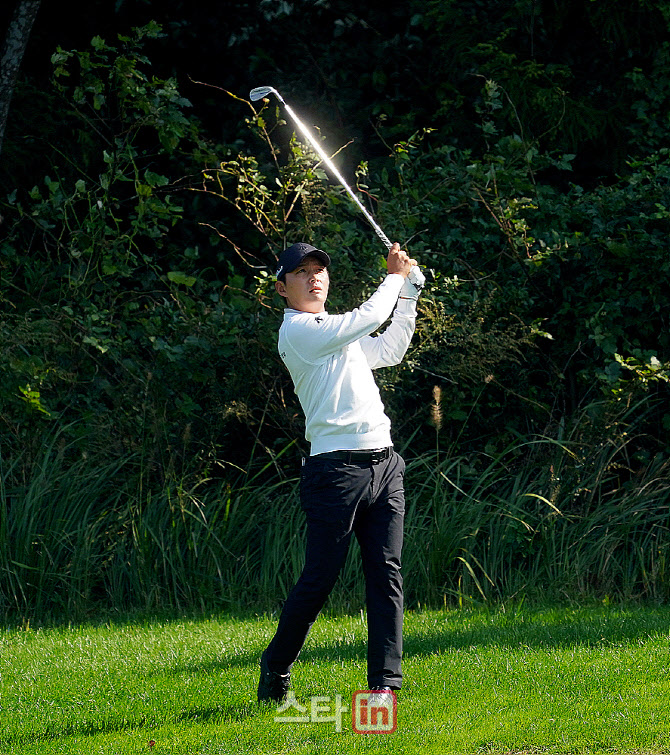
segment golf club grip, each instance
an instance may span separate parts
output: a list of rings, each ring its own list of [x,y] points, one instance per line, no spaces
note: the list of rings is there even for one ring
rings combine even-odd
[[[373,227],[379,238],[389,251],[392,247],[392,243],[389,239],[381,229],[380,227],[375,225]]]

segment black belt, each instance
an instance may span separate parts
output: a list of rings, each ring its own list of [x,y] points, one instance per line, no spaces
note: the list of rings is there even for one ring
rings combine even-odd
[[[343,461],[348,463],[361,462],[376,464],[389,458],[393,453],[393,446],[381,449],[365,450],[343,450],[328,452],[316,455],[312,458],[336,460]]]

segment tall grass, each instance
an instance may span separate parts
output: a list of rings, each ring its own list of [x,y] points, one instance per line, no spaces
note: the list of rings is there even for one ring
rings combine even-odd
[[[480,471],[473,470],[468,459],[451,459],[435,464],[430,456],[413,460],[410,479],[414,478],[406,535],[411,546],[405,552],[405,572],[410,595],[422,596],[433,603],[438,599],[497,600],[529,595],[558,597],[589,596],[666,599],[670,594],[667,566],[670,546],[670,464],[659,458],[652,459],[631,481],[614,481],[602,472],[616,463],[618,448],[596,450],[580,470],[566,469],[560,482],[556,477],[554,463],[530,464],[525,460],[519,468],[518,456],[528,450],[528,442],[512,446],[494,458]],[[548,440],[533,441],[548,455],[558,458],[572,453],[569,448]]]
[[[28,475],[16,473],[21,460],[0,460],[0,608],[6,613],[34,616],[81,614],[92,609],[146,609],[203,608],[218,605],[253,605],[264,611],[277,606],[301,571],[304,534],[295,478],[261,475],[187,483],[185,478],[149,488],[140,463],[132,455],[113,462],[73,455],[57,433],[44,441],[41,456],[30,463]],[[438,450],[415,457],[405,451],[407,507],[404,571],[408,605],[498,601],[525,596],[668,599],[670,595],[670,463],[657,455],[643,463],[627,458],[632,426],[623,417],[616,432],[596,442],[586,431],[588,423],[583,417],[569,437],[523,439],[495,455],[453,456]],[[363,587],[355,546],[332,599],[337,606],[357,611],[363,604]]]

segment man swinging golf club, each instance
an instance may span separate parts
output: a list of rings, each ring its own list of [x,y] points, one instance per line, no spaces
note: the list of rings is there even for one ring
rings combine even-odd
[[[329,254],[301,241],[285,249],[279,257],[275,288],[287,305],[279,334],[278,351],[289,371],[306,418],[306,438],[310,445],[310,456],[303,460],[300,484],[300,499],[307,523],[306,559],[302,575],[286,599],[275,635],[262,655],[258,700],[284,701],[289,690],[291,669],[344,564],[352,534],[356,536],[360,546],[365,583],[368,626],[368,688],[382,693],[401,688],[403,597],[401,567],[404,508],[404,461],[393,449],[390,426],[371,370],[400,363],[414,333],[417,297],[425,279],[412,259],[394,243],[387,257],[388,274],[373,295],[359,307],[343,315],[330,314],[324,309],[329,289]],[[390,325],[379,335],[373,335],[392,314]]]

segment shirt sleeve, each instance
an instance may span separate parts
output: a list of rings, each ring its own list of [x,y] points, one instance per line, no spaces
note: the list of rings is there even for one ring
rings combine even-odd
[[[307,363],[318,364],[348,345],[369,335],[379,328],[389,317],[394,309],[405,278],[398,274],[389,274],[370,298],[359,307],[347,313],[340,315],[303,314],[286,333],[286,337],[292,349]]]
[[[380,336],[368,336],[361,339],[361,346],[369,365],[372,369],[399,364],[403,359],[408,348],[415,329],[416,307],[416,300],[410,299],[400,299],[393,314],[392,322]]]

